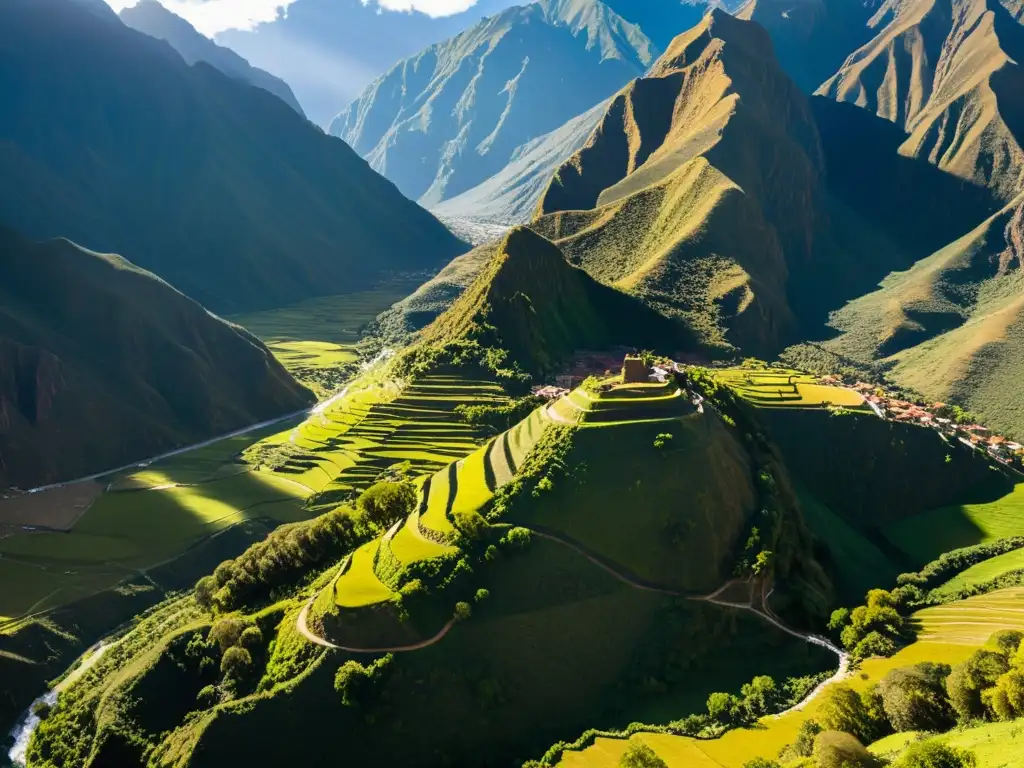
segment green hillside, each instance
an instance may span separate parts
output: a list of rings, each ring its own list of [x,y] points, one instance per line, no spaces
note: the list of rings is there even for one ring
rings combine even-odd
[[[189,66],[167,44],[95,14],[73,0],[12,0],[0,9],[0,78],[4,83],[4,120],[0,125],[0,174],[7,180],[0,194],[0,220],[31,238],[65,237],[99,251],[123,253],[221,314],[277,306],[318,295],[331,295],[369,287],[385,272],[436,267],[466,249],[437,220],[402,196],[343,143],[326,135],[266,91],[229,78],[206,63]]]
[[[647,74],[618,93],[588,143],[559,169],[540,204],[534,228],[559,245],[569,259],[600,281],[635,294],[664,313],[682,318],[705,343],[767,353],[819,323],[843,295],[854,295],[894,266],[907,263],[899,248],[872,237],[874,232],[829,196],[824,186],[824,162],[819,135],[806,97],[780,67],[765,29],[716,10],[691,31],[679,36]]]
[[[221,320],[161,280],[118,256],[95,254],[65,240],[32,244],[9,230],[0,230],[0,486],[28,488],[109,469],[310,406],[313,396],[293,380],[260,342],[243,329]]]
[[[506,355],[488,365],[515,367],[531,374],[549,372],[576,350],[605,348],[623,344],[668,348],[687,343],[687,336],[682,329],[626,294],[596,282],[587,273],[568,264],[556,246],[527,228],[516,228],[500,244],[472,282],[446,312],[426,328],[408,356],[406,365],[425,365],[434,358],[445,359],[467,345],[485,358],[489,349]]]

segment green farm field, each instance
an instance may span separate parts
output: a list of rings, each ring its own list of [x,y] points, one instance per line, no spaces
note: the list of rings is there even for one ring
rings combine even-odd
[[[961,589],[990,582],[1008,573],[1024,569],[1024,548],[1005,553],[981,562],[964,571],[948,581],[936,590],[938,595],[954,595]]]
[[[815,376],[795,370],[770,368],[761,369],[732,368],[712,371],[715,380],[731,389],[748,401],[760,407],[821,407],[828,404],[855,410],[870,410],[859,393],[846,388],[819,384]]]
[[[921,739],[932,739],[951,746],[973,752],[977,759],[977,768],[1024,768],[1024,720],[1005,721],[961,729],[937,736],[918,732],[906,732],[894,734],[870,745],[868,750],[881,757],[895,760],[911,742]]]
[[[915,616],[922,625],[918,641],[889,658],[873,658],[864,662],[857,673],[844,682],[857,690],[865,689],[885,676],[890,670],[926,661],[955,665],[965,660],[998,629],[1011,627],[1024,628],[1024,589],[1009,589],[984,596],[918,612]],[[816,715],[822,699],[818,697],[799,710],[764,718],[755,727],[733,730],[716,740],[701,740],[661,734],[637,734],[631,740],[650,745],[670,768],[738,768],[757,757],[775,758],[781,749],[794,741],[802,723]],[[598,739],[593,746],[578,752],[566,752],[559,764],[565,768],[616,768],[627,747],[627,741],[618,739]],[[997,763],[981,764],[983,768],[1001,766]]]
[[[895,545],[922,563],[927,562],[950,550],[1003,538],[1024,534],[1024,482],[1017,482],[1010,491],[993,499],[945,507],[920,514],[891,524],[884,529],[885,536]]]

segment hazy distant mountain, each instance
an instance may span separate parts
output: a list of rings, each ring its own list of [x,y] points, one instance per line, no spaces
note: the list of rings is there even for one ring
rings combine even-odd
[[[657,49],[638,27],[624,19],[599,0],[542,0],[532,5],[512,8],[482,22],[455,37],[402,62],[372,84],[363,94],[331,123],[330,133],[341,137],[411,198],[430,206],[467,191],[504,168],[523,144],[552,131],[590,108],[645,71],[659,54]]]
[[[290,88],[285,82],[262,70],[253,67],[239,55],[227,48],[220,46],[201,34],[189,23],[168,10],[156,0],[143,0],[136,5],[123,9],[119,15],[125,24],[152,37],[165,40],[190,64],[204,60],[230,77],[247,82],[270,92],[279,97],[299,113],[303,112]]]
[[[375,79],[401,60],[418,53],[428,46],[456,35],[482,19],[515,4],[519,0],[481,0],[465,12],[445,17],[433,18],[417,11],[397,12],[382,9],[375,0],[295,0],[276,21],[259,25],[252,31],[230,30],[217,35],[217,41],[244,56],[249,62],[282,78],[292,86],[309,119],[325,127],[333,117]]]
[[[123,253],[220,313],[276,305],[374,283],[383,271],[439,267],[465,248],[439,221],[405,198],[342,142],[324,134],[273,95],[230,79],[204,62],[190,67],[168,45],[118,23],[106,24],[70,0],[8,0],[0,5],[0,178],[0,219],[33,239],[63,236],[103,252]]]
[[[0,226],[0,487],[14,485],[26,488],[107,469],[303,408],[314,398],[288,374],[261,343],[244,330],[216,317],[163,281],[118,256],[95,254],[63,239],[35,244]]]
[[[854,295],[904,259],[902,251],[877,242],[866,244],[867,232],[850,225],[852,214],[833,201],[826,190],[821,142],[808,100],[775,60],[772,43],[762,27],[716,10],[695,28],[680,36],[646,76],[619,92],[586,145],[561,167],[541,202],[540,217],[532,226],[561,247],[567,258],[603,282],[639,295],[666,314],[682,317],[705,343],[715,345],[730,344],[755,352],[767,352],[824,318],[825,310],[843,294]]]
[[[442,218],[460,216],[507,224],[527,223],[532,218],[551,178],[563,162],[583,146],[604,115],[607,104],[603,102],[591,110],[571,120],[559,128],[516,149],[507,165],[500,171],[474,188],[432,207],[432,212]]]

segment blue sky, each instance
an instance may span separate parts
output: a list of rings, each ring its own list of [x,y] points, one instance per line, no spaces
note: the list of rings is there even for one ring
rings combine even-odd
[[[274,20],[281,9],[285,9],[295,0],[161,0],[162,4],[176,14],[186,19],[201,32],[209,36],[231,29],[251,29],[258,23]],[[449,15],[464,11],[476,4],[477,0],[378,0],[380,7],[394,11],[417,10],[434,17]],[[138,0],[105,0],[117,11],[127,6],[135,5]]]

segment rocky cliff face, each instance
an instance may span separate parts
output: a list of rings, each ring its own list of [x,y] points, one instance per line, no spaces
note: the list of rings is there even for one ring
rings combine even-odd
[[[552,131],[601,102],[650,65],[659,53],[644,33],[598,0],[542,0],[531,5],[514,7],[485,20],[453,38],[399,64],[375,82],[331,123],[330,133],[345,140],[410,198],[431,206],[469,190],[505,168],[521,145]]]
[[[29,487],[90,474],[301,409],[312,401],[312,395],[290,377],[261,343],[245,331],[218,318],[159,279],[118,257],[95,254],[64,240],[34,244],[7,230],[0,229],[0,486]]]

